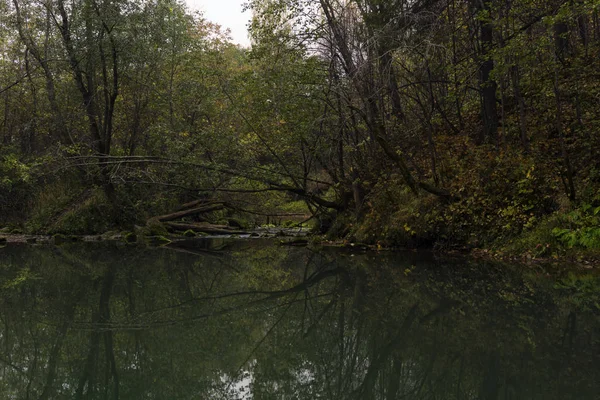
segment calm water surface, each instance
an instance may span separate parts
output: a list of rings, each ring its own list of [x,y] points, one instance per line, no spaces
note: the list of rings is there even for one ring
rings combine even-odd
[[[0,399],[383,399],[600,399],[600,278],[594,274],[570,273],[551,278],[541,270],[455,260],[436,260],[432,255],[416,253],[366,254],[284,247],[251,241],[199,241],[175,248],[152,249],[111,244],[71,244],[58,247],[8,246],[0,250]]]

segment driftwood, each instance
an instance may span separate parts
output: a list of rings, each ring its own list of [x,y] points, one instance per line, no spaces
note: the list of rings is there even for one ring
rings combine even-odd
[[[189,209],[168,214],[156,217],[154,218],[160,222],[164,222],[171,221],[182,218],[188,216],[196,215],[209,212],[221,210],[225,207],[223,203],[214,203],[216,204]]]
[[[249,234],[249,232],[238,230],[231,229],[226,225],[200,224],[187,223],[171,222],[166,222],[165,225],[167,227],[177,231],[184,231],[191,230],[195,232],[200,232],[210,234]]]

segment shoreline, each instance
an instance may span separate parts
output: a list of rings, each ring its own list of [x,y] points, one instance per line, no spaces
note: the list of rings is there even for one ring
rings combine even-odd
[[[315,240],[319,236],[312,236],[304,231],[300,232],[296,229],[282,228],[252,230],[243,235],[212,235],[189,237],[182,235],[150,236],[138,236],[130,232],[107,232],[103,234],[87,235],[61,235],[16,234],[10,233],[0,234],[0,248],[10,244],[29,245],[61,245],[65,243],[83,242],[87,243],[116,242],[127,244],[144,244],[155,247],[186,240],[227,239],[237,240],[260,239],[270,240],[280,239],[279,245],[298,246],[312,246],[364,252],[399,252],[429,251],[444,257],[468,257],[485,261],[490,261],[519,264],[532,267],[537,266],[573,270],[600,271],[600,252],[583,255],[573,252],[559,256],[543,257],[536,257],[529,254],[516,255],[505,252],[482,248],[464,249],[445,251],[437,251],[433,248],[386,247],[378,245],[371,245],[363,243],[349,242],[345,240]]]

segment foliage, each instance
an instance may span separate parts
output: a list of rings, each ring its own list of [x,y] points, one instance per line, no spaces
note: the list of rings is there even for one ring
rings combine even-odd
[[[295,219],[282,214],[297,213],[314,221],[315,229],[339,237],[392,246],[485,247],[546,245],[541,253],[558,254],[564,248],[598,250],[596,203],[600,176],[597,153],[600,147],[599,64],[598,10],[595,2],[459,1],[415,1],[251,0],[247,5],[253,16],[249,26],[253,46],[247,50],[231,43],[225,31],[175,0],[146,1],[57,1],[45,4],[29,0],[2,2],[2,13],[9,16],[0,26],[0,42],[5,48],[0,64],[1,111],[0,140],[0,222],[26,224],[31,232],[129,229],[193,200],[227,201],[231,209],[214,214],[216,220],[240,219],[250,226]],[[532,244],[537,235],[545,241]]]
[[[600,249],[600,206],[594,207],[590,204],[584,204],[583,206],[565,215],[565,225],[570,226],[567,228],[557,227],[552,230],[553,235],[562,243],[569,248],[577,247],[581,247],[589,249]]]
[[[19,221],[25,211],[24,206],[27,202],[30,196],[32,189],[33,180],[31,174],[31,165],[18,159],[16,154],[12,153],[4,155],[0,152],[0,209],[4,210],[0,215],[0,223]]]

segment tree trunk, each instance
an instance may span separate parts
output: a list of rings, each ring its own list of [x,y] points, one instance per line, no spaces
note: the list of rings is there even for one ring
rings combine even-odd
[[[184,231],[191,230],[195,232],[200,232],[210,234],[246,234],[250,233],[246,231],[230,229],[227,225],[198,224],[168,222],[164,224],[167,226],[167,227],[177,231]]]
[[[558,82],[558,65],[555,65],[554,87],[554,91],[556,106],[556,119],[555,117],[556,128],[559,138],[562,158],[565,166],[566,191],[569,198],[572,202],[576,202],[576,193],[574,181],[574,176],[570,159],[566,146],[562,119],[562,113],[563,113],[559,87]]]
[[[164,222],[171,221],[182,218],[187,216],[191,216],[214,211],[222,210],[225,206],[221,202],[221,204],[210,205],[186,210],[180,211],[173,213],[156,217],[154,218],[160,222]]]
[[[525,104],[520,88],[520,74],[519,67],[516,65],[511,67],[511,75],[513,88],[513,92],[518,105],[519,111],[519,119],[520,137],[521,143],[525,152],[529,152],[530,150],[529,141],[527,135],[526,113]]]
[[[479,72],[479,79],[481,95],[481,112],[483,124],[483,129],[476,140],[480,144],[497,144],[498,120],[496,97],[497,83],[492,77],[492,72],[494,68],[494,61],[490,53],[493,46],[494,27],[490,16],[492,3],[492,0],[473,0],[475,4],[475,11],[477,11],[479,17],[484,19],[479,21],[479,37],[480,41],[479,60],[480,65]]]

